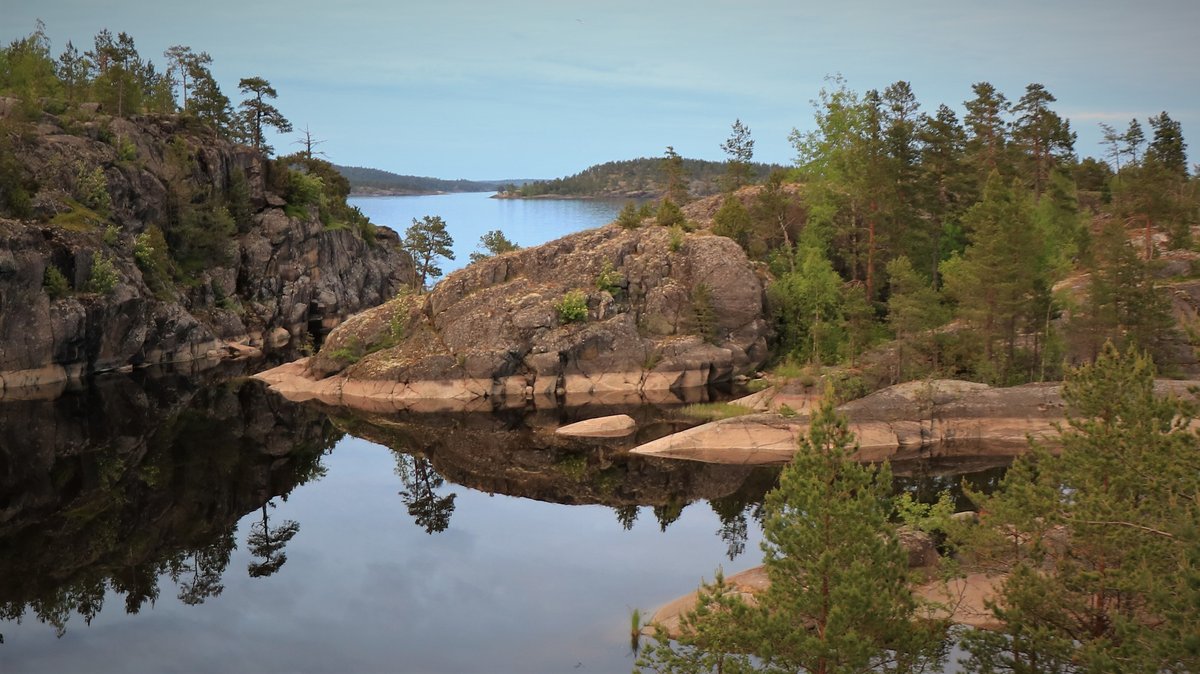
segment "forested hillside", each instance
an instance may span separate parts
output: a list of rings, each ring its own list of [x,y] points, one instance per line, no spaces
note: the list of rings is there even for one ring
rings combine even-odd
[[[667,180],[662,168],[664,160],[657,158],[640,158],[629,160],[608,162],[590,167],[572,176],[546,181],[535,181],[519,187],[507,186],[507,195],[517,197],[531,197],[548,196],[571,197],[644,198],[662,196],[667,190]],[[726,163],[722,162],[679,158],[689,191],[694,197],[721,193],[727,173]],[[749,164],[751,173],[756,180],[763,180],[771,171],[781,167],[760,163]],[[668,157],[674,153],[669,150]]]
[[[969,378],[999,384],[1060,378],[1063,363],[1090,360],[1107,338],[1150,350],[1165,369],[1195,371],[1195,355],[1185,327],[1200,305],[1193,236],[1200,199],[1196,178],[1188,173],[1182,128],[1166,111],[1117,130],[1105,126],[1105,158],[1078,158],[1070,122],[1054,111],[1055,97],[1040,84],[1030,84],[1015,101],[985,82],[974,84],[962,118],[947,104],[924,110],[906,81],[860,94],[836,79],[816,101],[815,131],[790,136],[800,159],[793,170],[773,174],[765,184],[728,193],[724,200],[677,208],[675,203],[693,197],[677,184],[654,218],[661,224],[710,224],[714,232],[735,239],[752,257],[766,264],[775,278],[768,291],[779,357],[802,365],[848,364],[878,383],[934,376]],[[639,226],[652,209],[629,206],[619,222]],[[659,172],[678,175],[678,162],[662,161]]]
[[[516,181],[486,181],[452,180],[397,174],[379,169],[342,166],[334,166],[339,173],[349,181],[352,195],[398,195],[496,191],[502,183]]]

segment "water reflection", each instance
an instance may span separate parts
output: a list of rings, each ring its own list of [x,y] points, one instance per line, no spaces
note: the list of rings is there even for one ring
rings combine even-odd
[[[703,500],[717,503],[733,556],[741,553],[745,538],[745,516],[775,483],[779,469],[767,467],[725,466],[648,457],[627,453],[631,447],[696,422],[671,418],[671,411],[649,406],[592,411],[596,413],[627,413],[639,420],[640,432],[625,439],[587,439],[560,437],[552,432],[564,421],[560,411],[520,410],[494,414],[477,413],[373,414],[329,408],[337,426],[350,434],[390,448],[396,457],[396,472],[405,488],[399,493],[415,523],[430,534],[447,529],[454,510],[454,493],[443,494],[447,482],[492,494],[501,494],[565,505],[604,505],[614,509],[617,521],[628,530],[647,507],[664,532],[690,504]]]
[[[160,598],[162,579],[169,579],[180,602],[194,606],[223,592],[222,579],[236,545],[235,524],[245,513],[262,508],[262,528],[252,526],[247,544],[262,559],[249,567],[252,576],[273,574],[287,560],[282,548],[300,527],[294,521],[271,526],[268,520],[270,501],[321,475],[320,459],[342,435],[320,413],[282,402],[256,384],[238,381],[203,388],[187,378],[166,377],[144,386],[126,377],[101,380],[96,387],[52,401],[11,401],[0,404],[0,618],[14,620],[28,614],[63,634],[73,610],[88,624],[102,610],[108,590],[124,597],[124,610],[133,614]]]
[[[610,586],[597,592],[608,600],[623,582],[633,602],[664,600],[681,591],[662,580],[682,563],[654,561],[696,545],[689,528],[716,550],[691,556],[703,574],[722,556],[753,565],[761,530],[762,498],[776,483],[778,468],[716,465],[629,455],[627,448],[692,424],[669,409],[645,406],[614,409],[512,410],[497,414],[363,415],[289,403],[243,379],[206,384],[191,376],[163,376],[147,382],[117,376],[51,402],[11,401],[0,404],[0,619],[44,622],[58,634],[95,620],[107,602],[133,615],[170,596],[193,612],[252,612],[248,596],[290,597],[277,583],[352,592],[357,584],[411,598],[449,569],[472,583],[445,604],[464,607],[484,590],[508,589],[509,575],[479,587],[484,569],[502,568],[545,585],[554,572],[581,567],[605,550],[604,565],[581,576],[555,576],[554,602],[582,587]],[[329,484],[296,489],[323,476],[334,445],[347,434],[367,439],[384,461],[370,465],[371,480],[383,475],[381,499],[345,486],[325,490],[321,507],[297,510],[297,505]],[[897,487],[931,502],[942,488],[958,486],[957,473],[974,471],[971,484],[985,488],[999,477],[989,467],[925,462],[895,464]],[[552,434],[559,424],[612,412],[626,412],[638,420],[639,433],[623,440],[571,439]],[[363,562],[345,550],[359,537],[388,553],[357,575],[333,578]],[[425,571],[414,578],[395,571],[370,581],[373,569],[390,568],[404,554]],[[19,634],[6,649],[34,648],[26,630],[0,624],[0,632]],[[647,559],[613,578],[598,579],[619,560]],[[437,629],[456,630],[456,613],[447,609]],[[612,533],[574,522],[607,522]],[[369,444],[346,438],[347,453]],[[324,596],[312,606],[328,606],[337,596]],[[476,554],[485,539],[491,557]],[[471,607],[485,616],[498,607]],[[491,531],[504,531],[495,541],[483,537]],[[518,497],[491,501],[486,494]],[[347,454],[344,467],[360,460]],[[568,538],[577,550],[560,548]],[[519,595],[534,591],[513,585]]]

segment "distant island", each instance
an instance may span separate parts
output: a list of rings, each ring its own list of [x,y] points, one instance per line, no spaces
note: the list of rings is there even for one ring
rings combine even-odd
[[[656,198],[665,193],[667,180],[661,157],[613,161],[592,166],[572,176],[550,180],[531,181],[522,185],[512,184],[501,185],[497,197],[502,198]],[[686,159],[681,161],[688,185],[688,192],[693,198],[721,193],[728,170],[728,162]],[[777,165],[750,162],[749,165],[755,182],[762,182],[772,171],[784,168]]]
[[[533,181],[533,179],[513,179],[474,181],[462,179],[452,180],[398,174],[380,169],[334,165],[334,168],[350,182],[352,196],[389,196],[498,191],[503,186],[519,186]]]

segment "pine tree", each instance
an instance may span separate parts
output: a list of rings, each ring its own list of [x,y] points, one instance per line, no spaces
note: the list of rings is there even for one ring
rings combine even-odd
[[[265,127],[271,127],[282,133],[288,133],[293,130],[292,125],[267,99],[276,99],[277,93],[267,80],[260,77],[252,77],[239,80],[239,88],[242,93],[252,95],[238,104],[242,111],[243,121],[249,144],[269,155],[273,149],[264,140],[263,132]]]
[[[667,146],[662,163],[662,168],[666,183],[664,201],[671,201],[678,205],[685,204],[689,198],[689,192],[687,182],[687,176],[682,157],[676,152],[672,146]]]
[[[915,246],[909,248],[913,264],[927,272],[934,284],[938,285],[940,262],[949,254],[961,251],[962,242],[952,238],[951,233],[957,231],[963,213],[975,199],[976,190],[965,162],[966,135],[955,114],[948,106],[941,104],[933,117],[926,115],[917,134],[921,144],[920,167],[920,182],[925,188],[922,198],[922,217],[931,223],[926,251],[918,252]]]
[[[500,229],[495,230],[491,230],[481,235],[478,247],[483,250],[470,253],[469,258],[470,262],[474,263],[492,256],[499,255],[508,252],[519,250],[521,247],[507,238]]]
[[[895,381],[905,381],[911,379],[910,368],[906,368],[906,358],[911,355],[927,354],[933,355],[931,330],[948,320],[948,313],[942,304],[940,295],[925,278],[915,271],[907,257],[901,256],[889,262],[886,269],[890,286],[890,296],[888,300],[888,324],[896,335],[897,347]]]
[[[1063,162],[1073,159],[1075,135],[1070,129],[1069,123],[1048,107],[1057,99],[1040,84],[1034,83],[1027,86],[1025,94],[1012,109],[1018,116],[1013,128],[1013,142],[1024,152],[1025,160],[1029,167],[1034,195],[1040,197],[1048,185],[1052,171]]]
[[[1011,109],[1005,96],[987,82],[980,82],[971,86],[976,98],[963,103],[967,111],[963,121],[968,131],[967,150],[968,160],[982,184],[992,171],[997,171],[1006,176],[1011,175],[1011,166],[1007,155],[1009,142],[1005,117]]]
[[[972,631],[964,640],[971,654],[967,669],[974,672],[1195,672],[1200,666],[1200,445],[1193,423],[1195,405],[1156,394],[1153,363],[1132,349],[1122,353],[1108,343],[1096,362],[1072,372],[1062,388],[1069,409],[1057,456],[1038,446],[1032,458],[1020,460],[1006,477],[997,495],[979,498],[988,517],[972,552],[984,563],[1009,572],[993,612],[1005,626],[1000,632]]]
[[[820,674],[879,671],[919,671],[929,664],[942,636],[936,625],[919,621],[916,603],[909,588],[907,559],[888,520],[891,511],[891,469],[859,464],[851,458],[858,446],[844,419],[835,410],[831,394],[826,396],[791,462],[781,473],[779,487],[768,494],[764,509],[764,566],[771,584],[750,607],[732,593],[722,577],[701,589],[697,609],[684,617],[681,636],[674,646],[662,634],[637,663],[658,672],[804,672]]]
[[[1180,177],[1187,177],[1187,165],[1186,144],[1183,138],[1180,122],[1173,120],[1165,111],[1149,119],[1150,126],[1153,131],[1153,136],[1146,153],[1147,161],[1157,163],[1170,174]]]
[[[455,258],[452,248],[453,240],[447,231],[445,221],[439,216],[424,216],[421,220],[413,219],[412,225],[406,230],[402,245],[413,257],[415,270],[417,274],[418,289],[424,289],[428,280],[437,278],[443,272],[435,261],[440,257],[452,260]]]
[[[1039,267],[1038,242],[1034,239],[1028,199],[1007,185],[998,173],[993,172],[986,186],[982,200],[970,209],[963,220],[973,239],[963,255],[947,261],[942,267],[946,293],[957,302],[957,314],[975,329],[983,343],[982,357],[976,364],[978,376],[997,382],[1006,382],[1013,371],[1018,333],[1034,312],[1036,293],[1040,285],[1044,286],[1044,269]],[[996,347],[1001,344],[1006,348],[998,355]]]
[[[720,145],[728,158],[725,190],[733,192],[742,186],[751,182],[753,177],[753,170],[750,164],[753,158],[754,141],[750,136],[750,129],[741,123],[740,119],[736,119],[733,125],[730,137]]]
[[[180,85],[181,95],[181,108],[185,113],[189,111],[188,81],[199,69],[207,70],[207,66],[212,62],[211,56],[206,52],[194,53],[190,46],[176,45],[164,51],[164,57],[171,61],[171,68],[176,74],[173,81]]]

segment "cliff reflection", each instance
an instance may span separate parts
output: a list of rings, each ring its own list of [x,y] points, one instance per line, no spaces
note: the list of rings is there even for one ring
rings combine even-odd
[[[321,458],[342,435],[319,413],[280,400],[257,384],[239,381],[204,387],[185,377],[165,377],[142,385],[126,377],[104,379],[90,390],[69,394],[54,401],[6,401],[0,405],[0,618],[14,620],[30,615],[64,633],[72,610],[89,623],[102,609],[109,590],[124,597],[125,610],[134,614],[160,597],[162,579],[169,579],[180,602],[194,605],[221,594],[223,576],[237,543],[236,523],[244,514],[262,508],[263,522],[251,527],[248,546],[261,560],[250,566],[251,576],[270,575],[287,560],[282,548],[300,527],[293,521],[270,527],[267,516],[270,500],[322,475]]]

